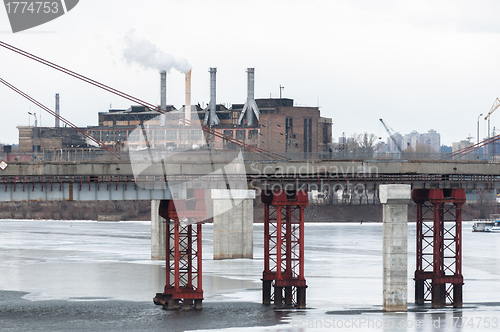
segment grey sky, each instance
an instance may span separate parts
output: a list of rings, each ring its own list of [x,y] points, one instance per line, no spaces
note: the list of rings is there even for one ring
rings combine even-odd
[[[283,96],[294,99],[298,105],[321,106],[322,115],[334,118],[334,137],[367,131],[387,138],[378,118],[382,118],[395,130],[401,132],[437,130],[446,144],[476,135],[476,121],[479,114],[488,112],[496,97],[500,97],[500,68],[498,64],[500,23],[497,16],[500,11],[500,2],[492,0],[458,1],[418,1],[256,0],[252,1],[232,0],[150,0],[146,1],[116,0],[82,0],[75,8],[60,18],[22,33],[12,34],[5,11],[0,9],[0,40],[8,43],[152,103],[159,103],[159,72],[124,60],[125,39],[132,34],[153,44],[160,50],[178,59],[186,59],[193,67],[192,103],[209,103],[209,67],[217,66],[217,103],[243,103],[246,96],[246,67],[255,67],[255,94],[257,98],[278,97],[280,84],[284,86]],[[129,102],[1,48],[0,53],[1,65],[0,76],[50,107],[54,108],[54,93],[61,94],[61,114],[78,125],[97,125],[97,112],[106,110],[111,105],[115,108],[127,108]],[[41,113],[37,108],[5,87],[0,85],[1,111],[0,142],[17,143],[17,125],[28,125],[28,111]],[[180,108],[184,101],[183,75],[173,69],[167,79],[167,102]],[[54,121],[48,114],[42,114],[42,125],[53,125]],[[492,116],[492,126],[500,127],[500,111]],[[481,119],[481,138],[484,128]]]

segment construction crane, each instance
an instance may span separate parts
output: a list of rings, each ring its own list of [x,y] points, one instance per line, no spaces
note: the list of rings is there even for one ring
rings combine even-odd
[[[491,115],[496,109],[500,107],[500,99],[498,98],[497,97],[489,112],[485,117],[484,120],[488,120],[488,138],[492,137],[491,136],[490,131],[490,119],[489,119]]]
[[[402,157],[403,153],[403,152],[401,147],[397,141],[396,140],[393,133],[394,132],[392,128],[385,124],[382,118],[379,119],[382,124],[389,135],[389,136],[394,144],[401,154]]]

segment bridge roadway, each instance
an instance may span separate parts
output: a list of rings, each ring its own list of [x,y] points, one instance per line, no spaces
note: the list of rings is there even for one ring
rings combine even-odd
[[[283,187],[290,189],[328,190],[349,189],[376,189],[381,184],[411,184],[413,188],[440,188],[495,189],[500,188],[500,164],[495,162],[453,161],[333,161],[319,160],[275,162],[245,162],[245,173],[241,167],[226,167],[223,171],[209,172],[225,166],[211,165],[203,160],[191,160],[187,162],[177,162],[165,164],[134,163],[134,168],[129,161],[95,162],[41,162],[37,163],[11,162],[4,170],[0,170],[0,201],[57,200],[123,200],[184,198],[187,188],[225,188],[239,181],[246,184],[248,188],[258,189]],[[133,170],[142,169],[141,174],[135,178]]]

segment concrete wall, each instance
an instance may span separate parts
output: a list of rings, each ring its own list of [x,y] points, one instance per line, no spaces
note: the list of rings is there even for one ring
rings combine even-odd
[[[407,311],[407,261],[407,245],[408,229],[407,222],[408,206],[411,196],[411,186],[402,184],[380,185],[380,200],[383,205],[383,310],[391,312],[394,311]]]
[[[255,198],[255,190],[227,190],[215,189],[211,191],[213,203],[213,211],[214,215],[213,222],[213,259],[217,260],[222,259],[249,258],[253,260],[253,201]],[[221,214],[220,211],[226,211]]]
[[[430,174],[457,175],[500,175],[500,169],[497,164],[485,162],[433,161],[370,162],[362,161],[289,161],[285,162],[246,163],[245,168],[246,174],[250,176],[261,175],[271,175],[283,173],[289,175],[299,171],[302,176],[310,175],[316,179],[318,174],[345,175],[352,178],[356,175],[363,174],[369,177],[374,175],[413,174],[413,176]],[[13,162],[0,174],[4,176],[27,176],[34,175],[38,176],[83,175],[133,175],[133,170],[130,161],[89,161],[87,162],[68,163],[62,162],[49,162],[37,163]],[[141,175],[170,175],[184,175],[203,176],[207,174],[207,163],[212,162],[208,153],[206,154],[197,154],[178,160],[169,160],[167,170],[159,163],[152,166],[150,160],[140,161],[133,161],[136,166],[144,171]],[[491,179],[479,178],[474,181],[478,184],[487,182],[491,185]],[[440,178],[440,189],[445,184],[450,185],[450,179]],[[430,178],[426,181],[429,185],[433,182],[437,185],[437,181]],[[423,182],[416,177],[412,183]],[[464,185],[472,180],[463,178]],[[410,182],[412,178],[408,177],[405,181]],[[373,179],[367,179],[372,184]],[[282,183],[281,178],[276,181]],[[221,163],[229,160],[223,159]],[[456,178],[454,183],[458,185]],[[493,185],[497,184],[496,180]]]
[[[166,260],[166,222],[164,218],[159,215],[159,210],[160,200],[156,199],[151,200],[151,260]]]

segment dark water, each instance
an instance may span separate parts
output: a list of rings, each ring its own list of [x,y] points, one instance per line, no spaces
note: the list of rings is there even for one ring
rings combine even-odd
[[[228,302],[212,303],[207,303],[202,311],[167,311],[149,302],[109,301],[63,301],[30,301],[20,298],[27,293],[0,291],[0,331],[129,331],[181,331],[203,329],[219,329],[235,327],[268,326],[277,325],[286,313],[276,312],[268,307],[255,303]]]

